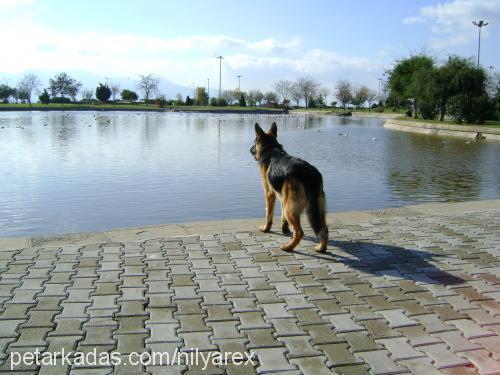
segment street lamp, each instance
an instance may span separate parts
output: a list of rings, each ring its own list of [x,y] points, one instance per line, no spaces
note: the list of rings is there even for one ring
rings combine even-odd
[[[219,59],[219,98],[221,98],[221,64],[223,57],[221,56],[216,57]]]
[[[208,100],[210,103],[210,80],[211,79],[207,78],[207,94]]]
[[[477,26],[479,28],[478,47],[478,51],[477,64],[479,67],[480,55],[481,35],[481,28],[488,25],[488,23],[486,23],[482,20],[478,21],[480,22],[473,21],[473,25]]]
[[[382,78],[377,78],[379,83],[378,88],[378,94],[380,100],[381,90],[381,84]]]
[[[238,92],[241,93],[241,77],[242,77],[241,75],[237,75],[238,81]]]

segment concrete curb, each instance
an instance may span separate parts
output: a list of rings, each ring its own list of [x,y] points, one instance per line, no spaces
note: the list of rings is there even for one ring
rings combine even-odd
[[[251,231],[255,231],[262,222],[262,218],[242,219],[215,221],[207,221],[178,224],[170,224],[129,228],[120,228],[107,231],[43,236],[10,238],[0,238],[0,251],[10,251],[23,248],[48,246],[82,245],[103,242],[113,242],[144,241],[159,238],[185,236],[194,236],[212,233],[227,233]],[[494,200],[477,201],[454,203],[437,203],[405,206],[396,208],[391,208],[373,211],[358,211],[334,213],[328,214],[327,221],[330,226],[341,224],[354,224],[358,222],[384,216],[392,216],[397,217],[425,215],[445,215],[452,216],[481,211],[500,210],[500,199]],[[279,217],[274,219],[274,230],[278,230]],[[304,224],[305,229],[309,228]]]

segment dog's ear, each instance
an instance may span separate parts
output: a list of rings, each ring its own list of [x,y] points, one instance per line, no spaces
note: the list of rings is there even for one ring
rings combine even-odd
[[[260,127],[258,123],[255,123],[255,129],[256,135],[260,137],[264,132],[262,128]]]
[[[269,134],[271,135],[275,138],[277,138],[277,124],[274,122],[273,122],[269,130]]]

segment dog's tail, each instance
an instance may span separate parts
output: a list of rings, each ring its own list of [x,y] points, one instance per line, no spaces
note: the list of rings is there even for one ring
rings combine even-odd
[[[314,184],[306,188],[306,193],[308,196],[308,201],[309,203],[307,211],[308,218],[311,226],[316,235],[317,235],[320,242],[326,249],[326,244],[328,240],[328,228],[326,224],[326,199],[323,187],[322,179],[320,179],[317,184]]]

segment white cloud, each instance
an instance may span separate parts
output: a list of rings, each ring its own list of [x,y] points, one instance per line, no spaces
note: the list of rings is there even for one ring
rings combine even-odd
[[[430,41],[433,48],[438,49],[455,45],[465,44],[473,40],[477,37],[477,33],[471,21],[484,20],[492,25],[496,25],[500,24],[500,0],[454,0],[435,5],[423,7],[420,11],[420,17],[408,17],[406,20],[413,18],[421,18],[427,21],[433,25],[431,29],[435,37]],[[490,34],[487,27],[483,31],[483,35],[487,38]]]
[[[413,16],[411,17],[406,17],[403,21],[404,24],[415,24],[425,22],[425,19],[422,17],[417,16]]]

